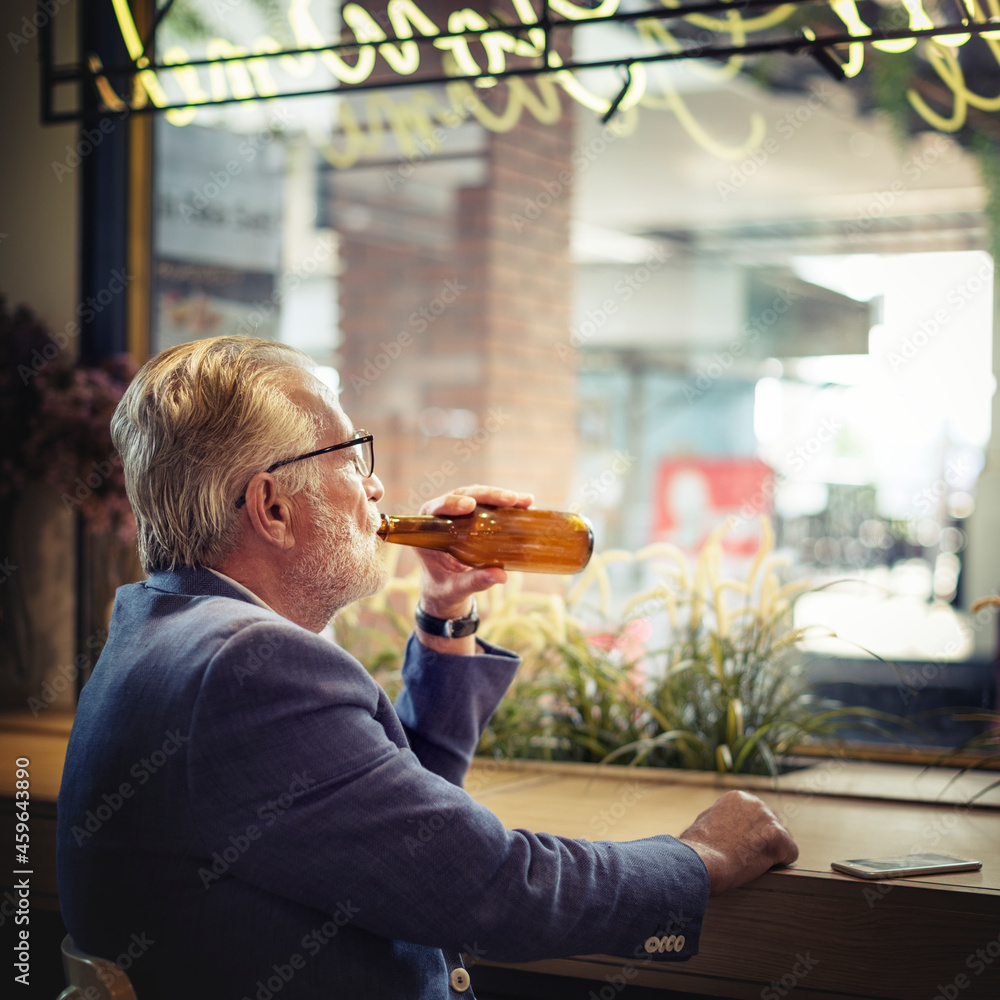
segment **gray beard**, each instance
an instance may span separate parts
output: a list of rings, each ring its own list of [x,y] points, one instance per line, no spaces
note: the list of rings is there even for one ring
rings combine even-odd
[[[307,496],[320,540],[316,547],[305,555],[290,572],[286,583],[300,610],[297,617],[310,628],[319,631],[343,608],[356,601],[375,593],[384,586],[388,576],[374,524],[367,535],[351,522],[340,517],[318,498]]]

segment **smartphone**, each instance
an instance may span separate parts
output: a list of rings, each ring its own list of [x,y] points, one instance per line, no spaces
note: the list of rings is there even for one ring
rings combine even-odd
[[[982,861],[931,853],[926,854],[913,854],[896,857],[855,859],[831,862],[831,868],[840,872],[867,879],[877,879],[982,869]]]

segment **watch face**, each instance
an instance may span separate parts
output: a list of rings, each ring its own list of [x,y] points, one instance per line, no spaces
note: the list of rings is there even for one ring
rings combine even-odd
[[[477,631],[479,620],[477,616],[472,616],[465,618],[452,620],[449,624],[451,625],[450,632],[451,637],[458,638],[464,637],[473,634]]]

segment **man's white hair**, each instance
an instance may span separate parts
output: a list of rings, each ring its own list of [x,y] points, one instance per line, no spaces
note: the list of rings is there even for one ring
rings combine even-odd
[[[165,350],[148,361],[133,378],[111,421],[112,439],[122,458],[127,493],[138,524],[138,547],[142,564],[148,572],[201,565],[214,566],[235,547],[239,534],[239,512],[235,505],[252,477],[276,462],[315,449],[320,428],[318,418],[291,401],[287,392],[296,374],[310,371],[314,363],[291,346],[237,335],[195,341]],[[293,463],[275,472],[291,496],[314,484],[315,463]]]

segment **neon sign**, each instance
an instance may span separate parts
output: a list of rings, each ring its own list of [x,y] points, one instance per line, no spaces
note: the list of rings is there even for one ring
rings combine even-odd
[[[440,52],[447,77],[475,77],[479,87],[498,82],[490,76],[511,71],[509,56],[540,61],[553,72],[537,76],[534,87],[518,76],[506,77],[507,103],[501,112],[490,109],[469,80],[456,79],[445,83],[445,103],[425,88],[401,100],[390,97],[388,90],[373,90],[366,96],[366,125],[362,125],[349,101],[340,102],[341,148],[328,145],[322,152],[334,167],[351,167],[362,155],[378,153],[384,141],[383,120],[388,124],[404,156],[412,156],[433,131],[434,120],[449,125],[470,115],[491,131],[509,131],[526,111],[543,123],[555,122],[562,112],[559,91],[598,114],[608,114],[613,102],[587,89],[550,45],[530,0],[511,0],[518,26],[500,26],[470,8],[450,12],[443,29],[412,0],[391,0],[385,9],[393,40],[371,14],[355,2],[341,8],[342,22],[359,45],[349,51],[327,44],[311,13],[311,0],[289,0],[286,20],[299,49],[285,51],[271,35],[260,34],[247,48],[218,37],[207,40],[204,59],[193,60],[183,47],[173,44],[163,53],[162,66],[151,67],[127,0],[111,0],[124,43],[135,68],[131,107],[163,107],[166,118],[178,127],[194,121],[200,107],[223,101],[282,96],[275,73],[301,81],[319,72],[348,87],[367,83],[378,66],[402,78],[414,75],[422,64],[417,35]],[[634,62],[629,67],[629,82],[614,104],[622,116],[619,132],[634,129],[640,107],[670,111],[698,144],[720,158],[737,160],[761,145],[766,129],[762,115],[751,114],[745,139],[735,147],[718,142],[694,116],[662,63]],[[968,89],[956,50],[969,40],[971,32],[957,32],[927,40],[927,59],[954,100],[950,115],[932,109],[915,89],[906,92],[910,104],[930,126],[953,133],[965,125],[970,107],[985,111],[1000,110],[1000,95],[983,96]],[[684,22],[730,40],[735,48],[746,44],[752,34],[786,23],[797,7],[785,3],[763,14],[746,16],[736,7],[719,17],[695,13],[679,16]],[[849,43],[844,75],[854,77],[863,69],[866,43],[886,53],[906,52],[917,44],[917,38],[875,37],[852,0],[830,0],[829,5],[851,37],[866,40]],[[653,18],[640,18],[634,22],[645,53],[683,54],[686,43]],[[621,0],[603,0],[594,8],[579,6],[569,0],[549,0],[549,11],[577,25],[617,13]],[[920,0],[904,0],[896,10],[912,32],[935,29]],[[694,65],[695,70],[719,82],[734,77],[743,66],[744,57],[735,53],[719,66]],[[1000,16],[1000,0],[968,0],[959,0],[974,22]],[[95,80],[105,103],[114,111],[128,107],[99,73]],[[1000,67],[1000,31],[980,32],[992,57]],[[666,10],[683,9],[679,0],[659,0]],[[649,87],[651,77],[658,83],[658,94]]]

